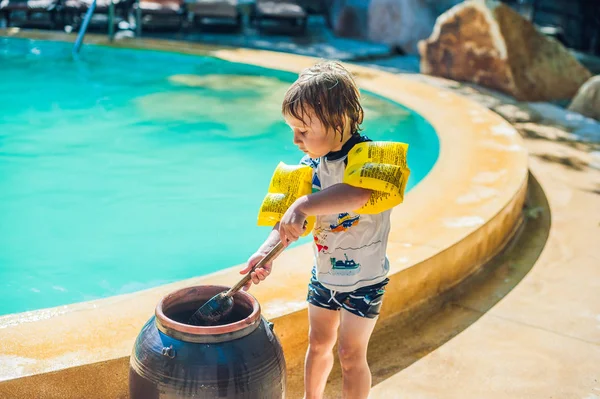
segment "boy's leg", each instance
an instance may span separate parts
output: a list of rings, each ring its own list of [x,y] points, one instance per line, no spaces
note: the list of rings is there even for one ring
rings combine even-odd
[[[326,383],[334,362],[333,349],[336,341],[338,328],[340,321],[340,312],[319,307],[309,303],[308,307],[309,317],[309,344],[305,361],[305,372],[304,376],[305,384],[305,390],[304,399],[322,398]]]
[[[367,349],[369,340],[375,326],[377,318],[371,318],[361,317],[342,309],[341,312],[341,322],[338,347],[339,357],[342,369],[343,379],[343,399],[363,399],[368,397],[371,385],[371,375],[367,360]]]

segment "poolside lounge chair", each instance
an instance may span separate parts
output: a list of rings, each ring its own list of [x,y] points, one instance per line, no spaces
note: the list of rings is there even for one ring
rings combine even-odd
[[[513,7],[527,19],[531,21],[542,34],[553,37],[568,48],[593,54],[595,52],[600,54],[600,2],[596,0],[533,0],[524,2],[519,0],[503,0],[501,1]]]
[[[56,24],[56,16],[59,9],[59,0],[0,0],[0,13],[6,21],[6,26],[9,27],[11,22],[11,17],[13,12],[25,12],[27,20],[30,20],[32,15],[38,13],[47,13],[50,18],[50,24],[53,28]]]
[[[555,37],[567,47],[592,54],[600,47],[600,43],[596,43],[600,38],[600,3],[596,0],[534,0],[530,5],[532,10],[531,15],[532,22],[539,26],[542,32]]]
[[[71,23],[77,17],[75,24],[82,20],[83,15],[92,4],[94,0],[63,0],[63,11],[67,17],[71,19]],[[115,7],[115,24],[119,18],[126,19],[133,2],[133,0],[113,0]],[[111,0],[97,0],[94,14],[108,14]]]
[[[307,13],[305,9],[293,0],[257,0],[255,9],[254,20],[259,31],[262,30],[262,22],[266,20],[285,21],[299,27],[303,33],[304,32],[307,24]]]
[[[241,28],[242,16],[238,7],[238,0],[185,0],[186,8],[195,22],[206,18],[234,21],[236,28]]]
[[[137,21],[143,25],[160,26],[165,26],[166,24],[176,26],[180,29],[185,25],[186,15],[186,9],[183,0],[141,0],[138,2],[134,2],[132,10],[135,16],[138,5],[141,11],[141,21]]]

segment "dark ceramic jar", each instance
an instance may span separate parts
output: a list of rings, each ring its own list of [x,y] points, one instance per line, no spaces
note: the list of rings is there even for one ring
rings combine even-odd
[[[206,327],[188,325],[187,320],[198,308],[214,295],[228,288],[221,286],[199,286],[181,289],[164,297],[156,307],[155,315],[143,327],[136,340],[130,360],[129,387],[131,399],[236,398],[283,398],[285,394],[286,371],[282,349],[278,340],[272,331],[272,324],[261,317],[260,306],[254,297],[244,292],[237,292],[234,297],[234,307],[230,316],[219,325]]]

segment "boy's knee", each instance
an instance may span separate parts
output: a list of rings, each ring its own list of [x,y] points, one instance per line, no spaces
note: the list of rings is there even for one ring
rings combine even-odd
[[[311,332],[309,335],[309,349],[312,353],[317,354],[327,353],[332,351],[336,341],[336,336],[329,336],[324,334],[320,334]]]
[[[342,370],[347,371],[354,369],[358,367],[362,367],[365,362],[366,364],[366,355],[362,349],[358,348],[348,345],[340,344],[338,350],[338,354],[342,369]]]

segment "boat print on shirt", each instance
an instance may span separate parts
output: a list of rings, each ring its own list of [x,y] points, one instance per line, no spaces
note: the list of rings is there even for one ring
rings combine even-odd
[[[353,260],[348,259],[347,254],[344,254],[345,260],[338,260],[335,258],[330,258],[331,263],[333,271],[334,270],[352,270],[356,269],[360,267],[360,264],[357,263]]]
[[[339,232],[343,232],[356,225],[359,223],[360,216],[358,215],[352,216],[347,213],[339,213],[337,221],[335,224],[330,224],[330,231],[335,233]]]

